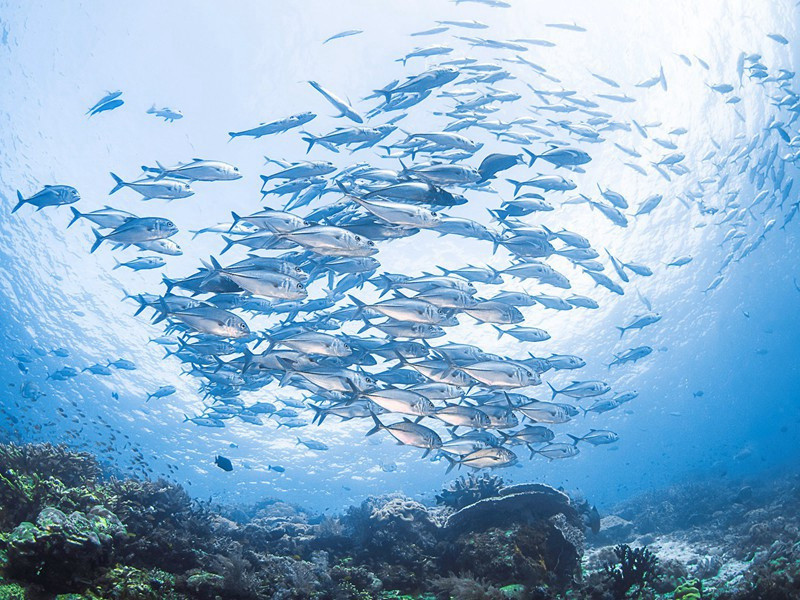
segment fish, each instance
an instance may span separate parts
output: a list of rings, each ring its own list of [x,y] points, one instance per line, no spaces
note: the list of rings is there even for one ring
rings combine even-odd
[[[87,110],[86,114],[90,116],[97,113],[102,111],[98,110],[105,105],[109,104],[118,99],[122,95],[122,91],[117,90],[112,92],[108,92],[99,100],[91,107]],[[121,105],[121,100],[120,103],[115,105],[111,108],[105,110],[110,110],[117,107]]]
[[[581,442],[585,442],[595,446],[609,444],[617,442],[619,440],[619,436],[614,432],[603,430],[590,429],[588,433],[580,437],[569,434],[567,434],[573,441],[573,445],[577,446]]]
[[[75,203],[80,200],[80,195],[77,190],[73,187],[65,185],[45,185],[44,188],[32,196],[25,199],[19,190],[17,192],[17,203],[12,210],[12,214],[18,210],[25,204],[30,204],[36,207],[37,211],[41,210],[46,207],[67,205]]]
[[[270,135],[282,133],[294,128],[302,126],[316,118],[317,114],[310,112],[303,112],[281,119],[266,123],[262,123],[253,128],[245,130],[229,132],[230,139],[243,136],[256,138],[257,139],[266,135]]]
[[[188,183],[184,181],[166,179],[148,178],[131,182],[126,182],[112,172],[110,175],[115,182],[115,186],[108,194],[113,194],[125,187],[129,188],[139,193],[147,200],[159,198],[169,200],[189,197],[195,194]]]
[[[154,103],[146,112],[147,114],[151,114],[157,117],[161,117],[167,122],[172,122],[183,118],[183,114],[178,111],[165,107],[158,109]]]
[[[311,80],[307,82],[324,97],[332,105],[339,111],[339,117],[345,117],[357,123],[363,123],[363,118],[353,110],[349,103],[337,97],[336,95],[322,87],[320,84]]]
[[[159,217],[136,217],[128,220],[105,235],[101,234],[97,229],[92,229],[96,239],[90,250],[91,254],[105,241],[126,244],[132,244],[158,240],[170,237],[177,233],[178,229],[171,220]]]
[[[551,388],[553,400],[558,394],[566,395],[573,398],[579,399],[603,395],[609,391],[610,387],[606,382],[595,380],[589,380],[585,381],[573,381],[568,385],[560,390],[557,390],[549,381],[547,385]]]
[[[214,464],[221,469],[227,472],[233,471],[233,465],[230,459],[220,455],[216,455],[214,460]]]
[[[165,167],[156,161],[157,168],[142,166],[143,171],[156,174],[155,180],[165,178],[186,180],[190,182],[199,181],[232,181],[240,179],[242,175],[237,167],[221,161],[209,160],[194,157],[191,162],[171,167]]]
[[[334,34],[326,39],[321,43],[325,44],[329,42],[337,39],[341,39],[347,37],[351,37],[363,33],[363,30],[355,29],[347,30]]]
[[[617,326],[617,328],[620,332],[620,340],[628,330],[640,329],[656,323],[661,320],[662,317],[660,313],[649,312],[642,315],[636,315],[628,325],[621,327]]]

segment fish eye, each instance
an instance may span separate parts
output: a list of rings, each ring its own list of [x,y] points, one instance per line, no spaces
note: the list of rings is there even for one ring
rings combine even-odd
[[[234,171],[238,172],[239,171],[238,167],[234,167]]]
[[[243,322],[242,322],[238,324],[238,325],[240,329],[245,330],[246,328],[246,324]]]
[[[374,242],[370,240],[369,242],[368,240],[368,245],[373,247],[375,246]]]
[[[166,223],[168,227],[174,227],[174,225],[171,221],[167,221]]]
[[[355,238],[355,240],[360,242],[361,240],[360,236],[356,235]]]
[[[433,212],[431,213],[433,217],[437,217],[438,216],[436,212]]]
[[[304,287],[302,283],[297,283],[297,288],[299,289],[303,289],[303,287]]]

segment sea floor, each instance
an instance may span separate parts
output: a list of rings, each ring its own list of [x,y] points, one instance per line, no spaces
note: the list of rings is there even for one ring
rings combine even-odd
[[[58,598],[62,600],[99,599],[147,600],[152,599],[440,599],[673,598],[677,600],[788,600],[800,597],[800,477],[780,475],[733,482],[726,479],[684,485],[645,494],[622,503],[599,520],[589,504],[537,483],[506,486],[498,476],[480,475],[462,478],[437,495],[437,506],[427,506],[399,495],[372,497],[334,517],[319,516],[273,498],[248,507],[213,506],[194,500],[176,484],[109,476],[92,456],[52,445],[0,445],[0,600]]]

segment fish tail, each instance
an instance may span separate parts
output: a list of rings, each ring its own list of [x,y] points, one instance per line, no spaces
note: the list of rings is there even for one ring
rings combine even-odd
[[[445,474],[447,474],[452,471],[452,469],[456,466],[457,462],[456,460],[446,454],[442,454],[449,464],[446,470]]]
[[[617,326],[616,328],[620,331],[620,340],[623,337],[626,330],[626,328]]]
[[[352,295],[348,295],[351,301],[357,306],[356,317],[360,316],[363,312],[366,306],[364,302]]]
[[[530,156],[530,161],[528,166],[532,166],[537,158],[538,158],[538,156],[526,148],[522,148],[524,149],[522,150]]]
[[[374,93],[383,95],[386,103],[389,103],[391,99],[391,93],[393,93],[389,90],[382,89],[378,90],[373,90]]]
[[[165,275],[162,275],[162,281],[166,287],[167,288],[166,293],[169,294],[176,284],[174,280],[171,279]]]
[[[577,445],[581,440],[582,442],[582,438],[575,436],[571,434],[567,434],[567,436],[573,440],[573,446],[577,446]]]
[[[516,196],[519,192],[519,191],[523,184],[520,182],[515,180],[509,179],[505,180],[507,181],[513,185],[515,189],[514,190],[514,195]]]
[[[90,253],[93,253],[100,245],[105,238],[100,233],[97,229],[93,228],[92,230],[95,236],[95,241],[91,248]]]
[[[305,131],[303,131],[300,137],[307,145],[308,143],[308,148],[306,148],[306,154],[308,154],[317,142],[318,138],[314,137],[314,135]]]
[[[226,242],[226,246],[224,247],[220,253],[220,255],[225,254],[236,242],[232,239],[226,236],[221,236],[224,241]]]
[[[112,266],[112,270],[115,270],[121,267],[123,263],[122,263],[118,260],[115,258],[114,257],[115,264],[113,268]]]
[[[366,433],[366,436],[370,436],[376,433],[385,427],[374,414],[370,414],[375,424],[375,426]]]
[[[502,337],[506,332],[496,325],[492,325],[492,327],[498,331],[498,339],[502,338]]]
[[[549,381],[548,383],[547,381],[548,385],[552,391],[552,398],[550,399],[555,399],[557,395],[559,392]]]
[[[17,195],[18,201],[17,205],[13,208],[11,212],[13,213],[17,211],[26,201],[19,190],[17,190]]]
[[[110,195],[125,187],[126,183],[120,178],[112,172],[110,174],[114,180],[116,185],[109,193]]]
[[[73,207],[70,207],[71,212],[72,210],[73,216],[72,220],[68,223],[67,228],[68,228],[84,215],[83,214]]]
[[[240,133],[231,131],[232,132],[228,132],[229,137],[230,136],[228,141],[230,141],[236,137],[240,136],[241,135]]]
[[[315,414],[312,420],[312,424],[316,422],[318,426],[321,425],[328,413],[321,407],[313,404],[307,404],[313,410]]]

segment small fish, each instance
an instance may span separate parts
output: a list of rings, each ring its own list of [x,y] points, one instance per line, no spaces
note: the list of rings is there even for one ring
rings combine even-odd
[[[159,109],[153,104],[146,112],[147,114],[151,114],[157,117],[161,117],[167,122],[173,122],[176,120],[183,118],[183,114],[178,111],[165,107]]]
[[[354,29],[352,30],[346,30],[333,35],[326,39],[321,43],[325,44],[334,40],[357,35],[363,33],[363,30]]]
[[[233,471],[233,465],[231,461],[227,458],[221,455],[217,455],[214,460],[214,464],[224,471],[229,472]]]

